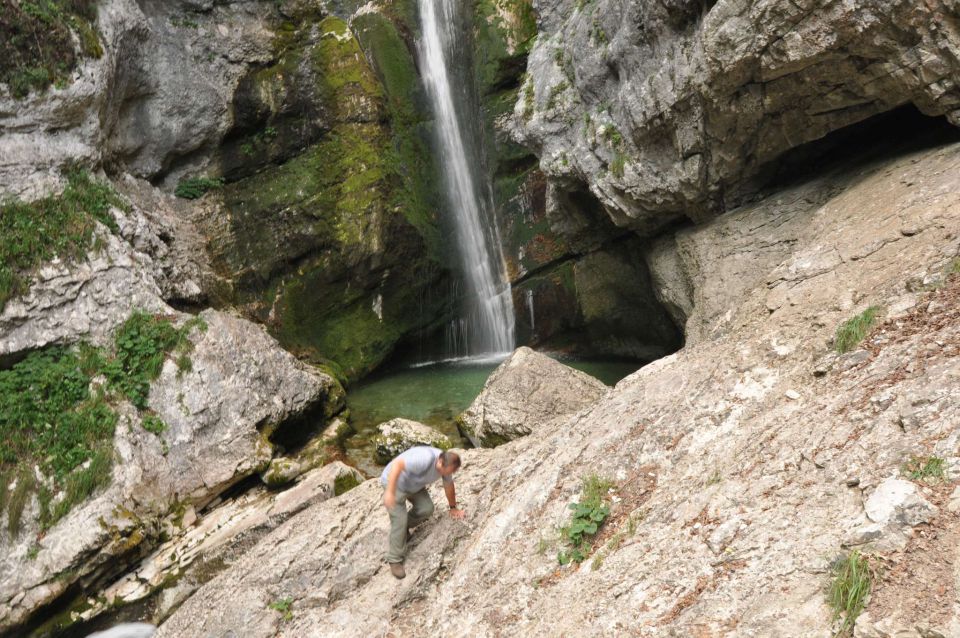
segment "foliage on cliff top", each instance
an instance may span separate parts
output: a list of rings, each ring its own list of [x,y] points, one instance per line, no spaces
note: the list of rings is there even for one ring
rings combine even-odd
[[[10,298],[25,293],[29,284],[29,272],[51,258],[72,259],[80,257],[90,249],[95,221],[99,221],[112,230],[116,230],[116,223],[109,211],[112,206],[123,208],[127,206],[111,188],[94,180],[84,171],[72,168],[67,174],[68,185],[61,194],[29,203],[12,201],[0,204],[0,311]]]
[[[13,97],[23,98],[33,90],[42,91],[52,84],[66,85],[80,56],[98,58],[104,53],[94,26],[97,0],[21,0],[17,2],[7,2],[0,16],[0,83],[7,84]],[[80,52],[75,49],[72,33],[77,35],[80,42]]]
[[[139,408],[145,408],[149,381],[157,377],[163,362],[170,353],[180,353],[179,366],[189,350],[187,335],[193,327],[204,327],[202,320],[192,319],[177,329],[167,319],[136,311],[116,332],[113,353],[82,343],[73,348],[54,347],[32,353],[7,370],[0,370],[0,508],[6,502],[8,532],[14,536],[19,530],[23,512],[33,492],[37,491],[42,529],[49,527],[99,488],[109,483],[112,464],[113,436],[118,417],[112,405],[125,395]],[[144,416],[145,427],[157,433],[164,429],[158,418],[149,414]],[[46,479],[38,487],[35,466]],[[107,381],[106,385],[93,382],[102,375]],[[14,490],[6,489],[15,482]]]

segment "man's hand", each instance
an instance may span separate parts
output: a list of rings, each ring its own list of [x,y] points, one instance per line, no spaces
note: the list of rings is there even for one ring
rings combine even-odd
[[[389,510],[391,510],[395,507],[396,503],[396,498],[395,494],[387,490],[384,496],[383,502],[385,507]]]
[[[455,519],[463,519],[465,515],[464,509],[456,508],[451,508],[449,511],[451,517]]]

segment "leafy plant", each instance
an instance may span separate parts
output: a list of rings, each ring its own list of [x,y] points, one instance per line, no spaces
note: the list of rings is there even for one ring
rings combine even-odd
[[[293,599],[289,597],[280,599],[268,604],[269,608],[279,612],[286,623],[293,619],[293,614],[292,609]]]
[[[943,481],[946,477],[945,459],[931,455],[930,457],[913,457],[903,466],[903,472],[912,480],[919,480],[929,482]]]
[[[839,623],[836,636],[851,636],[857,618],[865,606],[866,599],[871,590],[873,576],[868,559],[855,550],[835,563],[833,569],[833,580],[830,585],[827,594],[829,603],[833,610],[832,623]]]
[[[211,190],[215,190],[221,188],[224,182],[222,178],[197,177],[181,180],[178,184],[174,192],[175,196],[186,199],[198,199]]]
[[[881,310],[879,306],[870,306],[860,314],[846,321],[837,328],[834,343],[835,351],[841,354],[851,351],[863,340],[870,329],[875,323]]]
[[[588,538],[596,534],[603,522],[609,514],[609,507],[606,500],[606,494],[613,484],[608,480],[594,474],[584,478],[581,500],[568,506],[572,511],[570,523],[559,530],[568,547],[558,552],[558,562],[562,565],[572,562],[582,562],[589,554],[591,548],[588,542]]]

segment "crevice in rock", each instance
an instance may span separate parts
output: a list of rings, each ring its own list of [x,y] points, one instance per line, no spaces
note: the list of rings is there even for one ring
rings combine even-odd
[[[724,195],[725,209],[730,210],[746,203],[757,201],[774,192],[836,169],[874,161],[953,142],[960,141],[960,129],[950,124],[945,117],[924,116],[913,104],[907,104],[832,132],[822,138],[796,147],[784,153],[774,160],[762,165],[753,177],[740,186],[728,190]]]

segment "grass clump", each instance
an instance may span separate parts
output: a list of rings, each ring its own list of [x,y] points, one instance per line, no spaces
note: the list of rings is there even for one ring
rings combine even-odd
[[[568,506],[572,511],[570,523],[559,530],[568,547],[558,552],[558,562],[563,565],[573,562],[579,563],[586,559],[591,550],[588,539],[596,534],[603,522],[609,514],[609,506],[607,500],[607,492],[614,485],[610,481],[593,474],[584,478],[581,498],[579,502],[572,503]]]
[[[928,457],[912,457],[902,468],[904,474],[913,481],[936,482],[946,480],[946,476],[945,459],[934,456]]]
[[[613,159],[610,164],[610,170],[612,174],[618,178],[622,178],[624,174],[626,157],[622,152],[618,151],[615,154]]]
[[[90,390],[90,375],[82,369],[81,360],[75,352],[62,348],[53,348],[31,354],[8,370],[0,371],[0,469],[7,475],[17,475],[17,483],[7,505],[8,530],[12,537],[19,532],[23,509],[36,487],[35,466],[50,480],[53,488],[63,488],[65,496],[53,513],[41,503],[41,523],[47,526],[65,514],[73,504],[82,500],[109,478],[113,434],[118,417],[106,402],[102,392]],[[43,484],[40,491],[52,489]]]
[[[221,188],[225,181],[221,178],[196,177],[182,180],[178,184],[174,192],[175,196],[186,199],[194,200],[200,198],[209,191]]]
[[[97,17],[96,0],[21,0],[17,2],[6,2],[0,16],[0,83],[7,84],[14,98],[24,98],[32,91],[43,91],[52,84],[61,88],[67,85],[81,57],[100,58],[104,53],[94,23]],[[80,46],[74,44],[74,33]]]
[[[860,314],[846,321],[837,328],[834,341],[835,352],[842,354],[853,350],[865,337],[876,322],[881,310],[879,306],[870,306]]]
[[[192,346],[186,336],[192,328],[202,324],[202,320],[192,319],[177,329],[168,320],[136,311],[116,332],[114,354],[83,343],[74,348],[56,347],[34,352],[7,370],[0,370],[0,512],[6,510],[8,531],[12,537],[20,532],[23,513],[33,494],[38,496],[40,529],[47,529],[68,513],[73,507],[110,482],[113,458],[113,437],[118,417],[112,405],[121,397],[126,397],[140,409],[145,409],[150,380],[156,378],[167,354],[172,351],[188,352]],[[143,427],[158,436],[167,428],[156,415],[148,414],[143,417]],[[100,376],[106,378],[106,385],[93,382]]]
[[[92,239],[97,220],[113,231],[117,230],[116,222],[110,212],[111,206],[126,210],[128,206],[109,186],[95,181],[84,170],[72,169],[67,172],[67,186],[60,195],[28,203],[13,201],[0,204],[0,311],[10,298],[23,294],[28,289],[30,272],[55,257],[63,259],[76,259],[93,248]]]
[[[837,627],[836,636],[851,636],[857,618],[863,609],[872,586],[873,575],[868,559],[855,550],[835,563],[833,569],[833,578],[827,593],[829,603],[833,611],[832,621]]]
[[[268,607],[280,613],[284,621],[289,623],[293,618],[293,614],[292,609],[293,599],[289,597],[285,597],[268,604]]]

